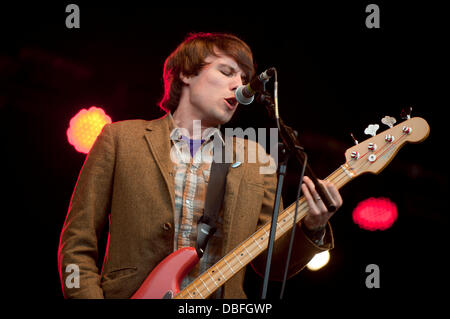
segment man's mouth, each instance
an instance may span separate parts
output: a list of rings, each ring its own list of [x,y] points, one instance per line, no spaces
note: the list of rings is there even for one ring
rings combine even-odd
[[[238,104],[238,103],[235,97],[231,97],[229,98],[225,98],[226,103],[228,107],[232,110],[236,108]]]

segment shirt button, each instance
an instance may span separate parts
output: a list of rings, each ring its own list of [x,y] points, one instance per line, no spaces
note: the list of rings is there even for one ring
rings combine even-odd
[[[162,227],[165,231],[168,231],[172,229],[172,224],[168,222],[167,222],[163,224]]]

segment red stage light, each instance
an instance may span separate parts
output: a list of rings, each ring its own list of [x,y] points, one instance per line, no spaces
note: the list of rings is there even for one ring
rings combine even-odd
[[[69,143],[74,146],[77,151],[87,154],[90,150],[96,139],[105,125],[113,122],[108,115],[106,115],[103,109],[92,106],[88,110],[84,109],[80,110],[70,121],[70,125],[67,131],[67,135]]]
[[[398,216],[396,204],[392,202],[387,198],[369,198],[359,203],[353,211],[353,220],[360,228],[372,231],[379,230],[384,230],[392,226]]]

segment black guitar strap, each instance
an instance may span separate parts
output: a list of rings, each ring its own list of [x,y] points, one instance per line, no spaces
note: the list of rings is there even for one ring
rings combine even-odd
[[[219,212],[223,202],[226,182],[226,177],[230,163],[226,163],[225,158],[225,147],[222,142],[222,159],[219,163],[214,160],[211,162],[210,177],[207,188],[204,211],[203,216],[199,219],[197,227],[197,236],[196,251],[200,259],[202,257],[209,239],[215,232],[217,228],[217,223]]]

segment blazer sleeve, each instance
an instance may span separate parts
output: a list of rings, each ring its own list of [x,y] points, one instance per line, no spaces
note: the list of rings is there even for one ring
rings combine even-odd
[[[114,152],[114,145],[110,126],[106,125],[94,144],[84,163],[79,176],[70,202],[68,211],[61,234],[58,252],[58,266],[63,292],[65,298],[104,298],[101,287],[99,270],[97,266],[98,254],[98,239],[108,219],[109,214],[115,161]],[[73,269],[79,269],[79,277],[75,278],[76,273]]]
[[[332,231],[330,224],[328,223],[324,240],[324,245],[318,246],[310,239],[306,235],[302,229],[300,220],[296,225],[294,242],[287,277],[288,279],[300,272],[312,258],[314,255],[323,251],[332,249],[334,246]],[[283,280],[288,249],[292,230],[287,232],[275,242],[274,247],[271,264],[270,277],[271,280],[279,281]],[[262,209],[258,224],[258,228],[271,221],[276,192],[277,178],[277,173],[273,174],[265,174],[264,179],[265,192],[262,205]],[[266,264],[267,250],[257,258],[251,264],[253,268],[260,276],[264,276]],[[280,215],[283,210],[283,203],[280,204]]]

